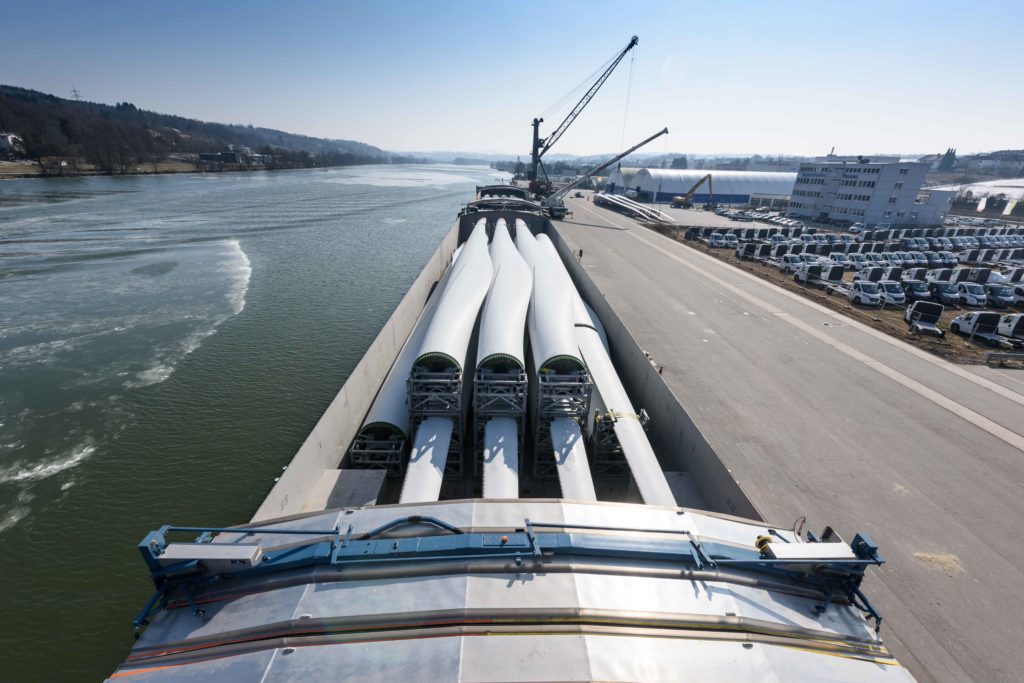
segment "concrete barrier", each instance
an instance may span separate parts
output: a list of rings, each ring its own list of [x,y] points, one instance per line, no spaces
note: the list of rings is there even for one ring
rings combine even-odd
[[[306,503],[325,471],[339,467],[391,365],[411,331],[433,286],[443,273],[457,245],[459,226],[457,222],[448,232],[413,284],[292,459],[287,468],[252,518],[253,522],[299,513],[308,510]]]

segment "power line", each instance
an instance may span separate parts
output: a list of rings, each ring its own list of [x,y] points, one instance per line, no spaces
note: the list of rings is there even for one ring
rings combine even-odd
[[[72,98],[76,101],[81,101],[82,97],[80,93],[73,84],[71,92]]]

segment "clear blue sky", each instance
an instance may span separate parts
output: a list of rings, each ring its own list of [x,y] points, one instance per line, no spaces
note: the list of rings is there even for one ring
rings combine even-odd
[[[278,2],[55,2],[22,0],[4,4],[4,34],[0,44],[0,82],[68,96],[74,84],[86,99],[105,102],[130,101],[143,108],[221,122],[248,123],[319,136],[362,140],[392,151],[462,150],[527,153],[531,121],[622,48],[633,33],[638,35],[628,117],[624,117],[630,66],[628,58],[553,152],[598,153],[619,149],[625,123],[626,144],[668,125],[672,133],[647,151],[825,154],[835,144],[838,153],[937,152],[954,145],[962,152],[1024,147],[1024,90],[1019,82],[1024,43],[1014,38],[1020,3],[995,1],[978,4],[948,1],[774,2]],[[547,131],[561,119],[547,116]]]

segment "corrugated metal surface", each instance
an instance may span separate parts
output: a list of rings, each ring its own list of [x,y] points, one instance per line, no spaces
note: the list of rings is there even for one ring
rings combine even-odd
[[[728,576],[693,578],[669,568],[623,560],[578,557],[569,565],[550,565],[548,570],[471,570],[461,563],[436,563],[420,574],[362,578],[353,571],[379,572],[367,565],[289,577],[268,576],[259,583],[200,590],[195,597],[205,611],[197,617],[187,605],[159,612],[133,652],[136,662],[117,673],[137,682],[210,680],[227,681],[357,680],[362,681],[557,681],[578,680],[637,681],[801,681],[910,680],[909,675],[890,658],[856,608],[835,604],[823,615],[815,611],[813,598]],[[401,516],[430,515],[464,528],[515,529],[529,519],[546,522],[692,531],[701,538],[748,548],[767,528],[763,524],[665,507],[549,500],[499,501],[474,500],[329,511],[280,523],[282,527],[319,529],[351,525],[353,537]],[[252,538],[270,546],[291,543],[299,537],[255,534]],[[447,533],[418,525],[404,530],[404,535]],[[170,658],[156,654],[169,648],[181,651]],[[214,542],[232,542],[232,535],[223,534]],[[776,530],[776,534],[794,541],[790,532]]]

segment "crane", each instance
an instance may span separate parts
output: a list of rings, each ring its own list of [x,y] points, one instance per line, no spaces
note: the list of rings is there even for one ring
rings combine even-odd
[[[597,167],[555,192],[544,200],[544,205],[551,218],[560,219],[566,217],[566,209],[562,200],[569,192],[587,179],[599,173],[610,166],[659,137],[668,133],[667,127]]]
[[[539,127],[544,118],[533,118],[533,138],[531,156],[531,163],[527,176],[530,183],[530,190],[544,195],[550,191],[549,183],[540,183],[538,176],[538,171],[541,167],[541,158],[560,138],[577,118],[628,52],[638,44],[638,37],[634,35],[628,44],[613,60],[576,104],[559,126],[546,138],[540,138]]]
[[[673,208],[693,208],[692,199],[694,194],[699,187],[706,181],[709,188],[709,198],[708,202],[705,206],[706,209],[714,209],[713,194],[712,174],[708,173],[698,180],[684,195],[673,196],[672,203]]]

